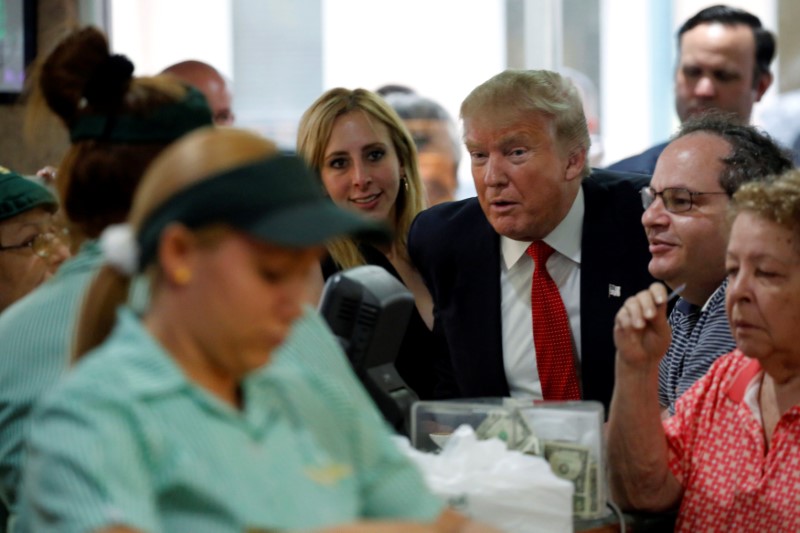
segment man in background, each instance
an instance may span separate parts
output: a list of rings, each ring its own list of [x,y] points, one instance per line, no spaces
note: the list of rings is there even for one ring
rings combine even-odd
[[[678,31],[677,38],[679,60],[675,72],[675,94],[677,115],[682,122],[695,115],[711,109],[716,109],[733,114],[740,123],[749,124],[753,105],[760,100],[773,81],[770,64],[775,54],[776,44],[773,34],[763,27],[759,18],[744,10],[723,5],[716,5],[702,10],[685,22]],[[666,146],[666,142],[650,148],[642,153],[610,165],[607,169],[652,174],[659,156]]]
[[[232,94],[225,79],[215,68],[208,64],[197,60],[187,60],[172,65],[163,70],[161,74],[171,74],[198,89],[203,93],[211,109],[213,120],[216,125],[231,126],[234,122],[234,115],[232,109]]]
[[[384,94],[384,98],[393,108],[403,120],[414,140],[418,153],[419,168],[422,180],[425,186],[428,206],[454,200],[458,187],[458,167],[461,157],[461,142],[455,122],[443,106],[436,101],[413,92],[406,92],[395,90]]]

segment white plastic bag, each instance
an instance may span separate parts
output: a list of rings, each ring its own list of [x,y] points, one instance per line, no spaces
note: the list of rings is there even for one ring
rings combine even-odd
[[[545,459],[506,449],[506,443],[498,439],[478,440],[472,427],[463,424],[451,435],[438,455],[414,450],[406,439],[397,437],[398,445],[420,468],[431,490],[456,509],[473,518],[511,533],[547,532],[564,533],[573,532],[572,509],[573,484],[554,475]]]

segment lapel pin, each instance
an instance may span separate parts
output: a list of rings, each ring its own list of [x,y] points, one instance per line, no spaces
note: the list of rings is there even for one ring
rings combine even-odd
[[[614,285],[609,283],[608,288],[608,297],[621,297],[621,286]]]

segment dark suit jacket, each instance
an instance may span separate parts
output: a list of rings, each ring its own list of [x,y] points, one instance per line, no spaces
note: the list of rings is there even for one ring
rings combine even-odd
[[[623,172],[629,172],[652,175],[658,159],[660,155],[669,143],[664,141],[664,143],[656,145],[637,155],[626,158],[608,166],[607,170]]]
[[[499,238],[485,217],[476,198],[438,205],[419,214],[411,227],[408,243],[411,259],[422,275],[433,297],[435,318],[434,330],[441,344],[436,363],[438,379],[436,394],[439,398],[509,396],[509,390],[503,363],[501,320],[500,259]],[[648,178],[596,170],[582,184],[585,201],[582,244],[580,293],[581,330],[581,369],[584,399],[601,401],[607,410],[613,388],[615,352],[613,341],[613,322],[616,313],[626,298],[647,287],[653,280],[646,269],[650,256],[646,239],[640,220],[643,211],[638,190],[648,184]],[[619,296],[610,296],[610,285],[621,287]]]

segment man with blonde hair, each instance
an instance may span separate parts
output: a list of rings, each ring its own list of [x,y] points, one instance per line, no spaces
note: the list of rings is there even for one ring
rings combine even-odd
[[[613,386],[614,368],[613,319],[624,299],[649,285],[647,240],[639,223],[642,211],[639,191],[649,179],[590,169],[587,158],[590,141],[581,99],[570,81],[555,72],[540,70],[506,70],[474,89],[462,103],[460,115],[478,197],[433,207],[417,216],[409,235],[409,252],[432,294],[434,302],[434,330],[440,337],[442,348],[437,393],[439,397],[523,396],[556,400],[584,399],[601,401],[607,407]]]

